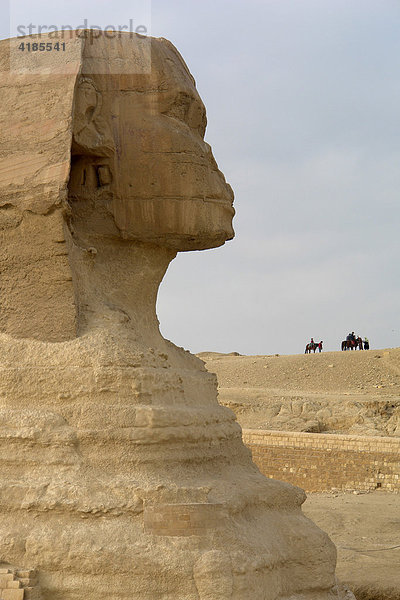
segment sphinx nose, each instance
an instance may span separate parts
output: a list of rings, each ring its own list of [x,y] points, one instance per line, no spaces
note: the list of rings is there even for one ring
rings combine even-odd
[[[213,155],[212,149],[210,145],[206,142],[204,142],[206,149],[207,157],[211,165],[212,170],[215,171],[218,177],[218,185],[221,189],[220,192],[223,197],[228,200],[233,204],[234,198],[234,193],[231,186],[227,183],[224,174],[220,171],[217,163]]]
[[[213,155],[212,149],[210,145],[206,142],[204,142],[206,150],[206,154],[209,161],[211,162],[212,166],[214,169],[219,171],[218,165]]]
[[[234,193],[232,188],[230,184],[228,183],[226,183],[226,189],[229,196],[229,198],[233,205],[234,197]]]

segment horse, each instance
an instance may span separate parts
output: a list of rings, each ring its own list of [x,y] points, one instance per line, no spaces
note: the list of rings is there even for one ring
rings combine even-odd
[[[305,354],[310,353],[311,353],[312,350],[315,354],[315,352],[319,345],[320,344],[313,342],[315,343],[307,343],[307,344],[305,348]]]
[[[341,349],[342,351],[346,351],[347,349],[354,350],[352,349],[357,350],[358,347],[361,350],[363,350],[363,345],[362,338],[357,336],[356,340],[346,340],[342,341],[341,345]]]

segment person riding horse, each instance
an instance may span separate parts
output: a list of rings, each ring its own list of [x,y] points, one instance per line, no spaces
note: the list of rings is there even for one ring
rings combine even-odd
[[[320,353],[322,351],[322,347],[323,341],[321,341],[318,343],[314,342],[313,338],[312,337],[310,343],[307,343],[305,349],[305,353],[311,353],[312,350],[315,354],[317,347]]]
[[[346,336],[346,340],[342,342],[341,346],[341,350],[344,350],[351,349],[351,350],[359,348],[361,350],[363,350],[363,342],[361,337],[360,336],[356,337],[353,330],[352,334],[351,332]]]

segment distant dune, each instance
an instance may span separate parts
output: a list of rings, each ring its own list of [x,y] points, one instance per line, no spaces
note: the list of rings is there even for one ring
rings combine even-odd
[[[204,352],[197,354],[205,363],[208,370],[217,374],[219,385],[219,401],[234,410],[241,425],[246,428],[315,432],[347,433],[358,435],[400,436],[400,348],[363,351],[329,352],[304,355],[241,356],[237,353],[224,354],[213,352]]]

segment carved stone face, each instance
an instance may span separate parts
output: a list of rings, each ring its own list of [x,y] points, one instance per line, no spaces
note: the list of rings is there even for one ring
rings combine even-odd
[[[152,39],[152,71],[150,75],[96,75],[82,78],[76,92],[74,126],[73,161],[69,194],[78,209],[86,202],[85,214],[90,204],[108,213],[122,238],[152,243],[177,250],[203,249],[219,246],[232,237],[233,193],[216,164],[210,147],[204,140],[206,121],[205,108],[197,92],[194,81],[181,57],[172,45],[165,40]],[[123,53],[130,53],[136,40],[123,39]],[[111,229],[103,223],[104,232]],[[90,46],[87,52],[96,52]]]

